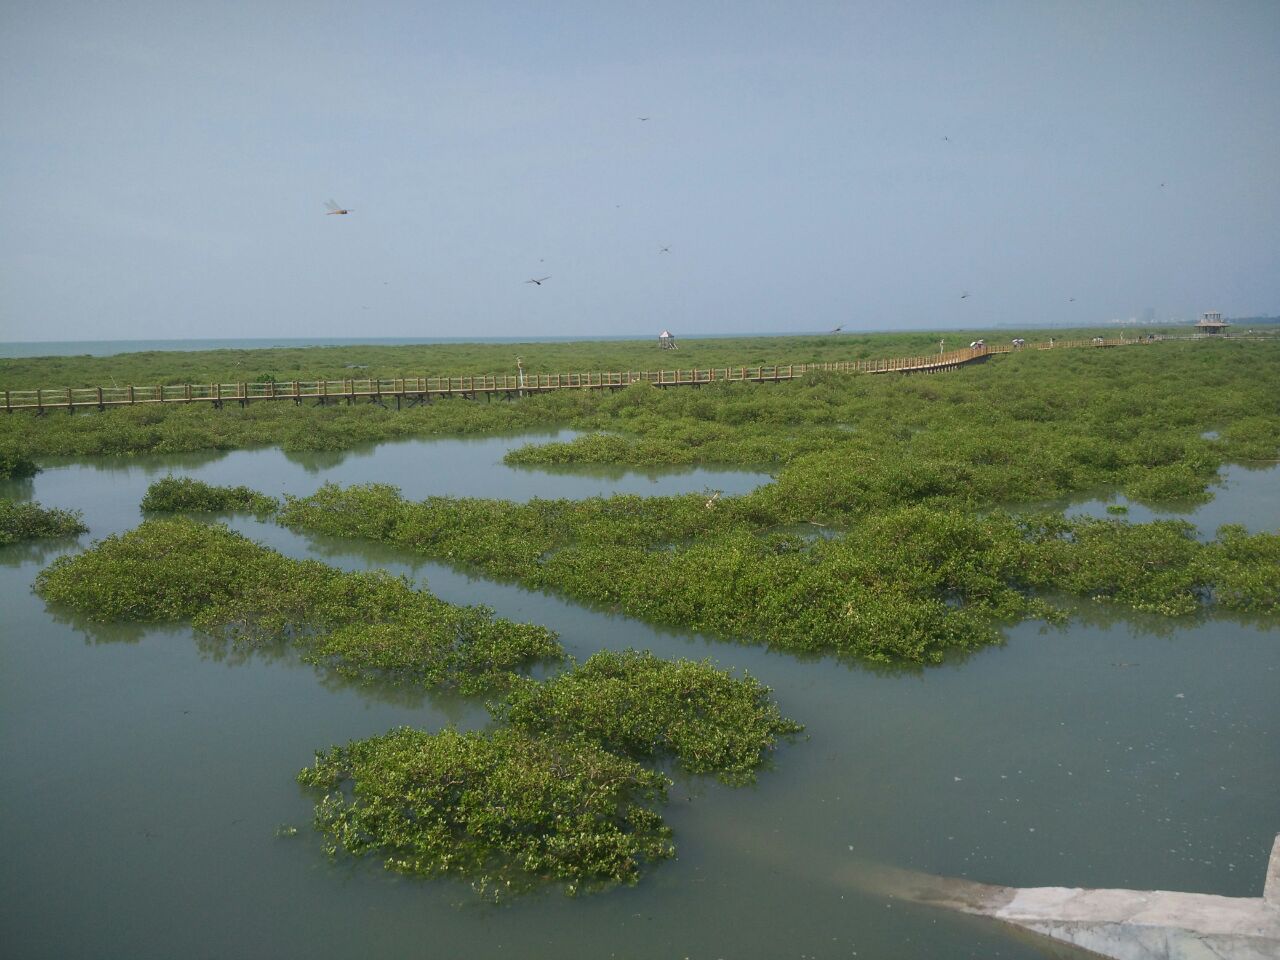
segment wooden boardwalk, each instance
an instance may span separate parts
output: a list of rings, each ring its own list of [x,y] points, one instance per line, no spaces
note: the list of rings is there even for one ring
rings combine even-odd
[[[1118,338],[1029,343],[1022,347],[1003,345],[968,348],[926,356],[784,365],[677,369],[673,370],[544,374],[529,373],[446,377],[324,380],[253,383],[243,382],[140,386],[4,390],[3,399],[5,412],[26,411],[42,413],[165,403],[207,403],[216,407],[262,401],[288,401],[317,404],[365,402],[399,407],[453,398],[476,399],[510,398],[564,390],[618,390],[639,382],[663,388],[725,382],[766,383],[792,380],[817,371],[876,374],[940,372],[983,361],[994,355],[1027,350],[1130,345],[1147,341]]]

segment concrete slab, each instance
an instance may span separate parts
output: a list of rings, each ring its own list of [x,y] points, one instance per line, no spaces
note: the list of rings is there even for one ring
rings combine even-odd
[[[917,902],[985,917],[1117,960],[1280,960],[1280,835],[1273,846],[1261,898],[1238,898],[1184,892],[1050,887],[1014,888],[885,868],[874,871],[873,885],[883,892]]]

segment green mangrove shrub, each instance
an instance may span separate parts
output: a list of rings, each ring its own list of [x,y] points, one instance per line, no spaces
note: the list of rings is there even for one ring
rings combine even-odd
[[[1206,547],[1202,565],[1206,568],[1205,579],[1209,582],[1217,605],[1241,611],[1268,613],[1280,612],[1280,535],[1263,533],[1250,535],[1241,525],[1226,525],[1218,529],[1216,539]]]
[[[0,546],[33,539],[75,536],[88,531],[79,511],[70,511],[54,508],[43,508],[36,502],[20,502],[7,498],[0,498]]]
[[[1206,488],[1206,483],[1216,475],[1217,465],[1208,470],[1198,469],[1193,465],[1179,462],[1147,468],[1135,467],[1130,472],[1130,477],[1124,488],[1125,495],[1135,500],[1157,502],[1183,501],[1192,502],[1203,502],[1212,498]]]
[[[1016,562],[1004,554],[991,554],[998,567],[980,578],[965,561],[939,562],[943,554],[972,553],[975,541],[990,540],[995,527],[967,514],[908,511],[873,519],[866,535],[810,544],[754,534],[741,518],[739,498],[722,499],[709,509],[704,496],[642,499],[617,497],[584,501],[534,501],[528,504],[437,498],[411,505],[387,487],[328,488],[308,498],[288,501],[280,521],[294,528],[336,535],[370,536],[496,576],[510,577],[652,621],[734,637],[761,639],[777,647],[812,652],[836,651],[883,660],[938,660],[949,647],[971,647],[997,640],[990,618],[1048,614],[1046,605],[1027,599],[1005,581],[1014,575]],[[1006,521],[1000,535],[1016,541],[1020,535],[1012,521]],[[901,562],[903,543],[920,555],[910,564]],[[930,530],[938,542],[928,551]]]
[[[740,523],[731,509],[708,509],[706,494],[653,498],[634,496],[597,497],[581,500],[534,499],[525,504],[472,498],[430,497],[420,502],[405,501],[395,487],[382,484],[359,485],[347,488],[328,483],[306,498],[287,497],[278,521],[290,528],[341,537],[356,536],[399,544],[455,563],[479,567],[491,575],[518,578],[541,556],[582,540],[616,545],[685,540]]]
[[[1024,574],[1027,583],[1046,590],[1058,590],[1094,599],[1118,602],[1134,609],[1172,616],[1186,615],[1198,609],[1216,574],[1205,562],[1206,548],[1194,539],[1194,528],[1184,521],[1165,520],[1137,525],[1110,519],[1081,518],[1066,522],[1059,516],[1048,515],[1024,520],[1030,547],[1026,552]]]
[[[591,741],[529,736],[513,728],[500,728],[488,733],[425,732],[404,728],[323,752],[297,776],[300,783],[324,793],[315,806],[315,825],[326,837],[330,855],[380,856],[388,870],[424,877],[457,875],[492,896],[521,891],[547,881],[561,883],[569,894],[637,880],[643,865],[674,856],[670,831],[655,808],[665,800],[669,782],[663,775],[605,750]]]
[[[62,418],[0,417],[0,448],[10,447],[26,457],[231,449],[275,443],[287,450],[345,450],[362,443],[411,437],[507,432],[569,426],[587,433],[577,440],[522,448],[508,460],[528,464],[601,463],[766,465],[782,478],[809,455],[835,454],[829,498],[813,485],[808,519],[832,518],[842,509],[872,509],[880,496],[894,497],[894,470],[923,461],[911,484],[954,505],[1035,502],[1105,485],[1142,484],[1138,470],[1184,465],[1191,471],[1140,490],[1144,497],[1185,497],[1212,479],[1212,470],[1228,459],[1274,459],[1280,446],[1280,413],[1269,385],[1280,379],[1280,342],[1261,344],[1158,344],[1114,350],[1027,350],[944,378],[818,374],[768,387],[715,382],[696,390],[660,390],[641,384],[613,393],[562,391],[509,403],[441,403],[397,411],[371,405],[316,407],[266,403],[216,410],[194,405],[141,406]],[[0,374],[7,386],[94,383],[137,375],[133,382],[243,380],[247,368],[282,381],[319,374],[322,365],[333,378],[351,375],[341,362],[378,348],[352,347],[340,351],[131,355],[109,358],[0,359]],[[695,343],[682,365],[845,359],[869,353],[888,357],[909,344],[901,338],[795,338]],[[469,347],[455,350],[386,348],[381,376],[428,375],[445,354],[487,365],[454,367],[450,374],[490,372],[506,365],[491,351]],[[652,344],[612,346],[575,344],[537,350],[549,362],[580,370],[626,361],[612,369],[638,369],[654,358]],[[866,493],[844,482],[877,463],[885,465],[887,484],[872,476]],[[1205,430],[1221,431],[1212,443],[1200,438]]]
[[[564,654],[552,630],[494,617],[489,608],[453,606],[385,572],[347,573],[314,561],[293,560],[257,544],[219,524],[203,524],[187,518],[148,520],[132,531],[107,538],[82,554],[59,558],[37,576],[36,589],[47,601],[65,604],[95,620],[149,622],[190,620],[197,629],[236,644],[294,643],[306,659],[350,678],[453,687],[471,693],[503,686],[515,679],[515,671],[542,659],[560,659]]]
[[[647,652],[628,651],[623,653],[599,652],[576,668],[543,682],[526,681],[514,687],[502,702],[489,705],[494,717],[530,735],[589,739],[610,751],[645,760],[672,755],[683,768],[694,773],[716,773],[727,782],[749,782],[779,738],[802,731],[802,725],[782,717],[767,688],[748,675],[739,679],[705,661],[663,660]]]
[[[1273,411],[1270,416],[1247,416],[1232,420],[1223,428],[1219,442],[1225,449],[1228,456],[1243,460],[1260,460],[1274,462],[1280,454],[1280,417]]]
[[[0,446],[0,479],[24,479],[35,475],[40,469],[36,463],[26,453],[11,442],[2,442]]]
[[[708,503],[700,496],[633,501],[629,498],[513,503],[440,497],[409,504],[389,487],[324,488],[311,498],[289,501],[280,521],[299,530],[372,537],[493,576],[505,577],[654,622],[811,653],[833,652],[887,662],[937,662],[948,652],[999,642],[998,624],[1029,618],[1062,618],[1042,595],[1064,592],[1169,615],[1185,615],[1210,602],[1228,606],[1237,594],[1213,589],[1229,569],[1239,583],[1254,577],[1248,603],[1259,609],[1278,601],[1266,592],[1265,552],[1273,534],[1264,534],[1238,564],[1213,564],[1214,548],[1196,541],[1187,525],[1174,522],[1139,524],[1049,514],[1018,517],[999,512],[984,515],[934,502],[875,510],[847,523],[841,536],[816,540],[760,532],[752,521],[777,515],[760,509],[755,494]]]
[[[141,503],[141,509],[148,512],[165,513],[200,512],[227,512],[238,511],[249,512],[261,517],[274,513],[279,507],[279,502],[246,486],[225,487],[211,485],[189,477],[166,476],[150,485]]]

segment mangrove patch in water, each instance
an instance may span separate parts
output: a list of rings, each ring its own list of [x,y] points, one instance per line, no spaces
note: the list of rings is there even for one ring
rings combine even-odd
[[[44,508],[34,502],[21,502],[8,498],[0,497],[0,546],[31,540],[75,536],[88,531],[79,511],[71,511],[54,508]]]
[[[24,479],[34,476],[40,469],[36,463],[24,452],[11,442],[0,443],[0,479]]]
[[[170,475],[156,481],[150,485],[140,505],[143,511],[161,513],[206,512],[248,512],[262,518],[273,513],[281,506],[276,499],[257,492],[246,486],[215,486],[190,477],[176,477]]]
[[[426,732],[405,728],[324,751],[297,777],[303,784],[325,791],[315,807],[315,826],[325,835],[328,854],[379,855],[388,869],[425,877],[456,873],[490,896],[525,891],[548,881],[562,883],[570,893],[637,881],[643,864],[674,856],[673,836],[658,814],[671,781],[641,763],[671,756],[689,773],[714,773],[730,784],[749,783],[779,738],[800,732],[801,725],[782,717],[765,687],[749,676],[738,678],[705,662],[660,659],[647,652],[598,653],[583,664],[546,681],[520,680],[490,711],[499,725],[488,733]]]
[[[767,688],[749,675],[739,679],[705,661],[665,660],[647,652],[631,651],[619,653],[603,651],[569,671],[542,682],[526,681],[514,686],[503,700],[490,706],[493,717],[531,735],[566,738],[585,737],[611,751],[644,760],[672,755],[683,769],[693,773],[714,773],[729,783],[749,782],[779,738],[801,732],[802,725],[782,717]]]
[[[644,864],[674,856],[671,833],[655,808],[666,799],[667,777],[587,741],[532,736],[504,726],[486,733],[461,733],[448,729],[431,734],[406,727],[319,753],[314,764],[298,773],[299,783],[325,792],[316,805],[314,823],[326,838],[329,854],[378,855],[389,870],[425,877],[453,874],[469,879],[476,888],[493,896],[527,890],[546,881],[562,883],[570,893],[621,883],[635,883]]]
[[[1050,514],[1016,517],[999,511],[988,515],[924,504],[871,513],[848,523],[843,538],[811,541],[788,535],[756,535],[751,526],[755,495],[719,499],[710,506],[700,497],[598,498],[588,501],[532,501],[526,504],[438,497],[411,503],[383,484],[340,488],[327,485],[308,498],[289,499],[279,521],[292,528],[338,536],[362,536],[412,549],[424,555],[618,610],[642,619],[803,652],[836,652],[882,661],[936,662],[948,651],[998,642],[1000,622],[1060,616],[1035,593],[1061,591],[1167,615],[1184,615],[1211,603],[1231,610],[1280,610],[1280,536],[1224,528],[1217,540],[1199,544],[1189,525],[1175,520],[1140,524]]]
[[[515,680],[515,672],[541,660],[563,658],[563,650],[552,630],[495,617],[486,606],[454,606],[383,571],[347,573],[315,561],[290,559],[218,524],[203,524],[187,518],[148,520],[132,531],[109,537],[83,553],[59,558],[36,577],[36,590],[46,601],[62,603],[95,620],[147,622],[191,621],[198,630],[242,645],[286,641],[300,647],[304,659],[350,678],[454,687],[465,693],[500,688]]]

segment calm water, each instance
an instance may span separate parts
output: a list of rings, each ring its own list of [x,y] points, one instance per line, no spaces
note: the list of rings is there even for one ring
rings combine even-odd
[[[1061,510],[1068,516],[1087,516],[1141,523],[1164,519],[1180,519],[1193,523],[1198,539],[1211,541],[1220,525],[1239,524],[1252,533],[1275,530],[1280,524],[1280,473],[1273,466],[1256,463],[1251,465],[1228,464],[1221,472],[1218,484],[1210,488],[1215,498],[1206,504],[1158,507],[1130,500],[1121,493],[1105,493],[1099,496],[1049,501],[1037,506],[1042,509]],[[1109,506],[1126,507],[1126,513],[1112,515],[1106,511]]]
[[[529,444],[571,440],[579,434],[566,430],[514,437],[483,437],[371,444],[344,451],[286,453],[277,448],[209,454],[205,453],[123,458],[104,457],[73,460],[37,475],[35,498],[45,505],[88,509],[86,494],[114,505],[113,517],[123,530],[139,523],[138,503],[150,483],[168,474],[193,476],[217,485],[248,485],[271,495],[309,493],[325,482],[348,484],[377,482],[395,485],[409,498],[418,499],[434,494],[462,497],[499,497],[522,501],[534,498],[582,498],[613,494],[665,495],[720,490],[726,495],[742,494],[771,479],[768,475],[736,469],[683,468],[660,470],[628,470],[612,466],[560,468],[509,467],[501,462],[507,451]],[[95,538],[102,535],[92,517],[86,517]],[[46,459],[41,463],[57,465],[58,460]]]
[[[228,660],[181,628],[93,627],[51,613],[29,589],[37,570],[70,544],[0,550],[0,762],[0,807],[6,827],[0,940],[14,957],[530,957],[534,958],[1041,957],[996,927],[859,892],[860,859],[1009,884],[1127,886],[1257,896],[1272,838],[1280,828],[1280,768],[1274,744],[1280,722],[1278,625],[1215,617],[1176,625],[1158,618],[1115,619],[1091,604],[1069,629],[1024,624],[1010,630],[1006,645],[927,671],[884,672],[667,632],[505,584],[476,580],[387,548],[311,538],[239,517],[232,525],[289,555],[318,557],[345,568],[385,567],[414,576],[449,601],[489,603],[502,615],[551,625],[579,659],[604,648],[644,647],[668,656],[708,657],[772,685],[784,712],[809,726],[752,788],[730,789],[705,778],[678,777],[666,815],[676,832],[680,859],[657,866],[634,888],[573,900],[554,892],[497,906],[478,903],[463,883],[414,881],[389,875],[375,863],[327,862],[309,828],[311,800],[292,780],[317,749],[407,723],[427,729],[485,724],[478,702],[347,685],[291,658]],[[395,443],[334,459],[247,451],[216,458],[162,457],[66,464],[0,491],[84,511],[94,538],[134,526],[145,486],[171,470],[217,483],[241,482],[269,492],[307,494],[327,480],[396,482],[408,495],[584,496],[603,491],[745,490],[765,477],[707,472],[612,476],[479,469],[522,440]],[[1280,527],[1277,502],[1233,482],[1204,510],[1257,527]],[[301,827],[293,839],[274,836],[281,824]]]
[[[462,344],[564,343],[656,340],[659,331],[656,327],[650,331],[638,331],[626,334],[590,336],[586,335],[555,336],[525,335],[509,337],[420,337],[300,338],[292,337],[120,340],[40,341],[0,342],[0,358],[20,358],[50,356],[102,356],[149,351],[251,350],[279,347],[291,348],[319,346]],[[706,340],[751,337],[769,338],[826,334],[824,330],[804,331],[692,332],[676,330],[676,335],[682,340]],[[901,329],[881,329],[846,327],[845,334],[902,333]]]
[[[607,341],[656,340],[656,331],[612,336],[547,336],[491,337],[377,338],[241,338],[69,341],[34,341],[0,342],[0,357],[17,358],[49,356],[103,356],[148,351],[251,350],[279,347],[346,346],[357,345],[420,345],[474,343],[561,343]],[[795,335],[794,331],[774,333],[707,333],[681,334],[686,339],[717,339],[751,336],[769,337]]]

